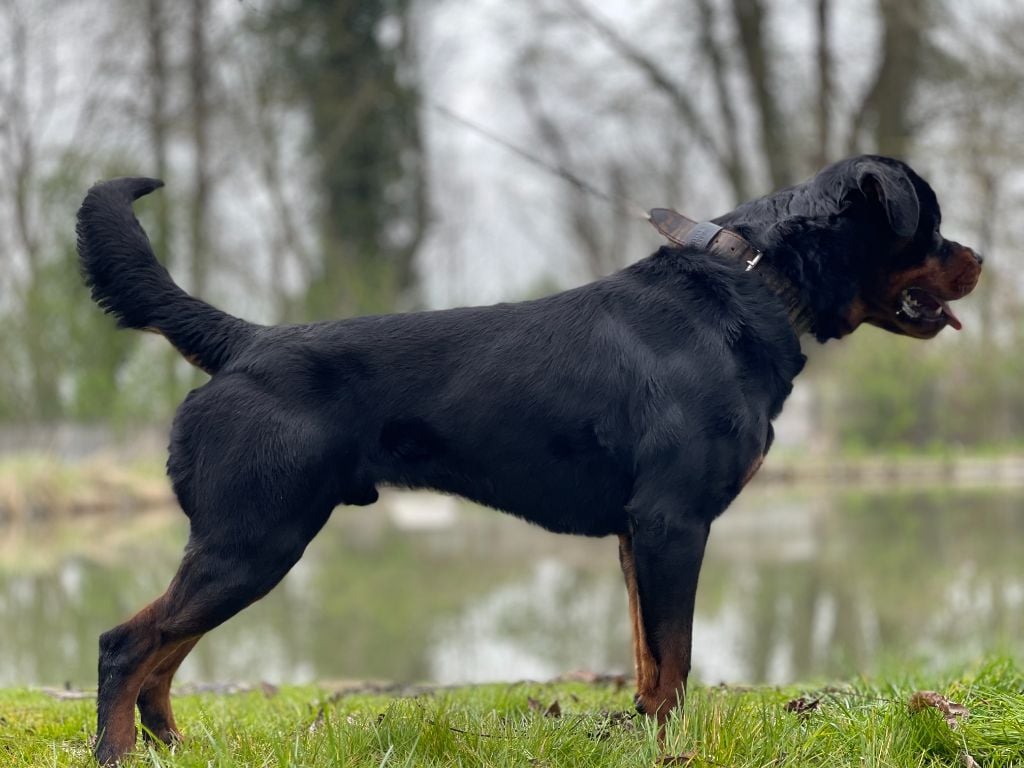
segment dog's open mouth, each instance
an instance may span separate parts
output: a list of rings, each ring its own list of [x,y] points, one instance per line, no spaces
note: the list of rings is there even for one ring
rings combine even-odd
[[[962,324],[947,302],[927,291],[917,287],[910,287],[900,293],[898,314],[914,322],[924,324],[931,324],[942,323],[947,324],[958,330],[962,329]]]

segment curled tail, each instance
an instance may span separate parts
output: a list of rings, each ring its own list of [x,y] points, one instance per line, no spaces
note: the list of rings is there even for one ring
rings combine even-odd
[[[119,326],[162,333],[188,361],[210,374],[216,373],[254,338],[257,326],[230,315],[188,294],[175,283],[165,268],[157,261],[148,238],[131,209],[133,201],[164,185],[162,181],[148,178],[120,178],[96,184],[89,190],[77,215],[77,246],[84,278],[96,303],[117,319]]]

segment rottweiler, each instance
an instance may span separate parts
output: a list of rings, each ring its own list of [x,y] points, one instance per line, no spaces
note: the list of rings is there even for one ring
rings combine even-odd
[[[921,340],[962,324],[948,303],[969,294],[980,276],[982,257],[940,234],[940,208],[932,188],[903,161],[860,155],[829,166],[807,181],[741,205],[716,219],[694,225],[666,210],[652,212],[652,220],[675,242],[613,274],[576,288],[531,301],[267,327],[232,316],[182,290],[158,261],[132,209],[133,201],[163,185],[158,179],[120,178],[92,186],[78,213],[78,251],[95,301],[123,326],[159,333],[211,379],[187,395],[173,421],[167,469],[178,502],[190,521],[190,536],[180,565],[164,594],[100,638],[97,759],[114,764],[136,745],[135,706],[147,735],[169,743],[179,736],[169,697],[172,676],[199,638],[269,592],[295,564],[337,505],[372,505],[381,486],[433,489],[505,511],[556,533],[618,537],[634,640],[638,708],[662,724],[682,701],[691,661],[691,632],[698,576],[710,527],[756,471],[773,440],[772,425],[805,362],[799,338],[808,333],[820,342],[845,336],[866,323]]]

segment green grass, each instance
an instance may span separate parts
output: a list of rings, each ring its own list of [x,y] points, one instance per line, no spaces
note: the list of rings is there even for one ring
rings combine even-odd
[[[272,693],[204,694],[175,697],[175,709],[188,738],[173,750],[144,746],[124,765],[175,768],[219,766],[477,766],[654,766],[668,756],[693,753],[690,765],[763,768],[789,766],[969,766],[968,755],[987,768],[1024,765],[1024,673],[1008,660],[994,660],[944,679],[906,679],[884,683],[864,681],[818,688],[767,688],[693,687],[682,720],[671,722],[665,747],[659,746],[653,729],[643,718],[630,716],[631,691],[610,683],[499,684],[435,690],[407,697],[370,693],[333,694],[318,687],[288,687]],[[87,766],[94,727],[92,700],[58,700],[38,690],[0,690],[0,766]],[[908,698],[920,689],[932,689],[967,707],[971,713],[951,728],[935,708],[910,712]],[[801,696],[818,704],[803,715],[788,710],[787,703]],[[556,700],[561,711],[557,717],[544,712]]]

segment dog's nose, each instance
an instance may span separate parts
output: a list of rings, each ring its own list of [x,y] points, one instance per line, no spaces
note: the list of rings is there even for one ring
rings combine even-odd
[[[954,241],[948,241],[949,245],[950,251],[955,254],[960,251],[965,251],[972,256],[980,267],[984,262],[984,256],[973,249]]]

